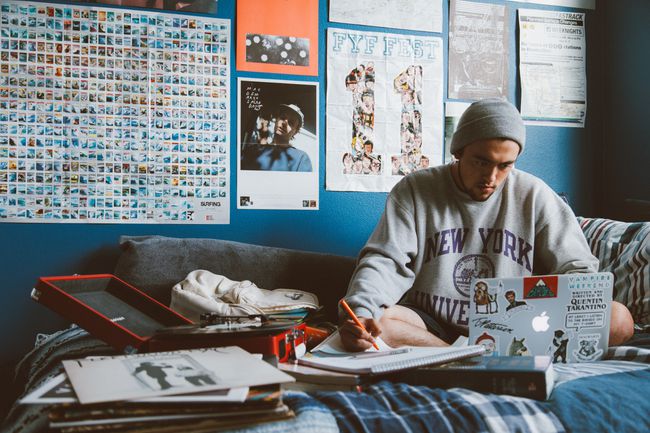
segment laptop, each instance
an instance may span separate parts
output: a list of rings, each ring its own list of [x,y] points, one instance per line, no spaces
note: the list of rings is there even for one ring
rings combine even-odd
[[[554,363],[589,362],[600,359],[607,350],[610,324],[613,283],[613,276],[610,272],[502,278],[473,278],[471,283],[469,319],[469,344],[480,344],[485,346],[487,356],[550,356]]]

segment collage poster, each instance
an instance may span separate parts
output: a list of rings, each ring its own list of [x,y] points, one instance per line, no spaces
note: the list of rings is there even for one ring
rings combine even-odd
[[[239,116],[238,121],[238,174],[237,181],[238,209],[276,209],[319,210],[319,138],[318,82],[308,82],[249,79],[239,78],[238,83]]]
[[[230,25],[229,20],[73,5],[19,2],[3,2],[0,6],[0,221],[24,222],[159,223],[228,224],[229,220],[229,112]]]
[[[314,76],[318,76],[318,46],[319,42],[318,0],[237,0],[236,66],[238,71],[245,71]]]
[[[328,28],[326,186],[327,190],[384,192],[389,190],[404,176],[413,171],[443,163],[443,65],[442,38],[436,37],[358,31]]]

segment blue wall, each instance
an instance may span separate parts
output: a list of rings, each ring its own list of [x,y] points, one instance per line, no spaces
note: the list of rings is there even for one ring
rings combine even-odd
[[[30,291],[39,276],[102,272],[112,272],[116,259],[118,237],[124,234],[135,235],[154,234],[182,237],[207,237],[347,255],[356,255],[374,227],[383,208],[386,193],[329,192],[324,190],[325,166],[320,166],[320,209],[314,212],[292,211],[241,211],[236,209],[236,160],[231,157],[231,224],[222,226],[55,224],[0,224],[2,247],[0,253],[3,281],[0,297],[2,308],[0,320],[2,354],[0,362],[5,367],[32,346],[36,332],[51,332],[66,326],[67,322],[29,298]],[[589,90],[588,120],[586,129],[529,127],[527,147],[518,164],[519,168],[529,171],[547,181],[556,191],[568,193],[577,213],[585,215],[593,212],[596,203],[593,168],[600,163],[600,137],[599,90],[602,81],[594,65],[599,61],[598,46],[601,42],[596,36],[602,31],[593,11],[589,11],[587,20]],[[327,1],[320,0],[320,72],[318,77],[286,77],[290,79],[320,80],[321,143],[325,143],[325,33],[328,26]],[[516,36],[516,7],[546,7],[507,2],[510,9],[511,58],[509,99],[518,103]],[[235,18],[234,0],[219,0],[218,18]],[[238,73],[232,68],[231,93],[235,95],[237,76],[283,78],[276,75]],[[236,132],[236,114],[233,110],[231,132]],[[321,149],[320,161],[325,161],[324,145]],[[231,140],[232,153],[236,155],[235,140]],[[448,6],[446,0],[444,23],[447,19]],[[231,105],[234,111],[236,99],[233,95]],[[444,36],[446,47],[447,27],[445,23]]]
[[[650,0],[623,0],[615,2],[603,2],[604,10],[598,12],[603,19],[603,28],[607,30],[602,33],[604,88],[604,110],[607,121],[603,125],[604,144],[603,149],[602,172],[605,179],[602,190],[602,214],[614,219],[633,220],[650,220],[650,123],[649,119],[650,87],[648,78],[650,74],[650,56],[647,48],[650,44]]]

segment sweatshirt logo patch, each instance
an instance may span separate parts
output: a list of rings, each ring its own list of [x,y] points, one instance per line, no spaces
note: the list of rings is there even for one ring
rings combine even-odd
[[[470,295],[470,285],[472,278],[493,278],[495,275],[495,267],[492,261],[487,257],[483,255],[474,254],[465,256],[458,261],[454,268],[453,275],[454,287],[461,295],[468,298]]]

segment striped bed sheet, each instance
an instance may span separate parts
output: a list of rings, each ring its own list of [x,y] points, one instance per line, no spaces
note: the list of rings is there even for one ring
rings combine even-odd
[[[285,401],[296,414],[296,418],[286,421],[267,423],[244,429],[232,431],[240,433],[272,433],[397,432],[547,432],[650,431],[650,422],[646,416],[650,411],[650,347],[624,346],[609,349],[605,360],[583,364],[556,365],[557,379],[553,393],[548,401],[538,401],[512,396],[480,393],[462,388],[442,389],[382,381],[367,388],[363,393],[349,392],[286,392]],[[72,327],[44,338],[24,359],[16,373],[21,382],[21,394],[25,394],[48,378],[61,372],[60,359],[93,355],[111,354],[113,350],[78,327]],[[48,406],[14,405],[1,432],[32,433],[47,431]]]

